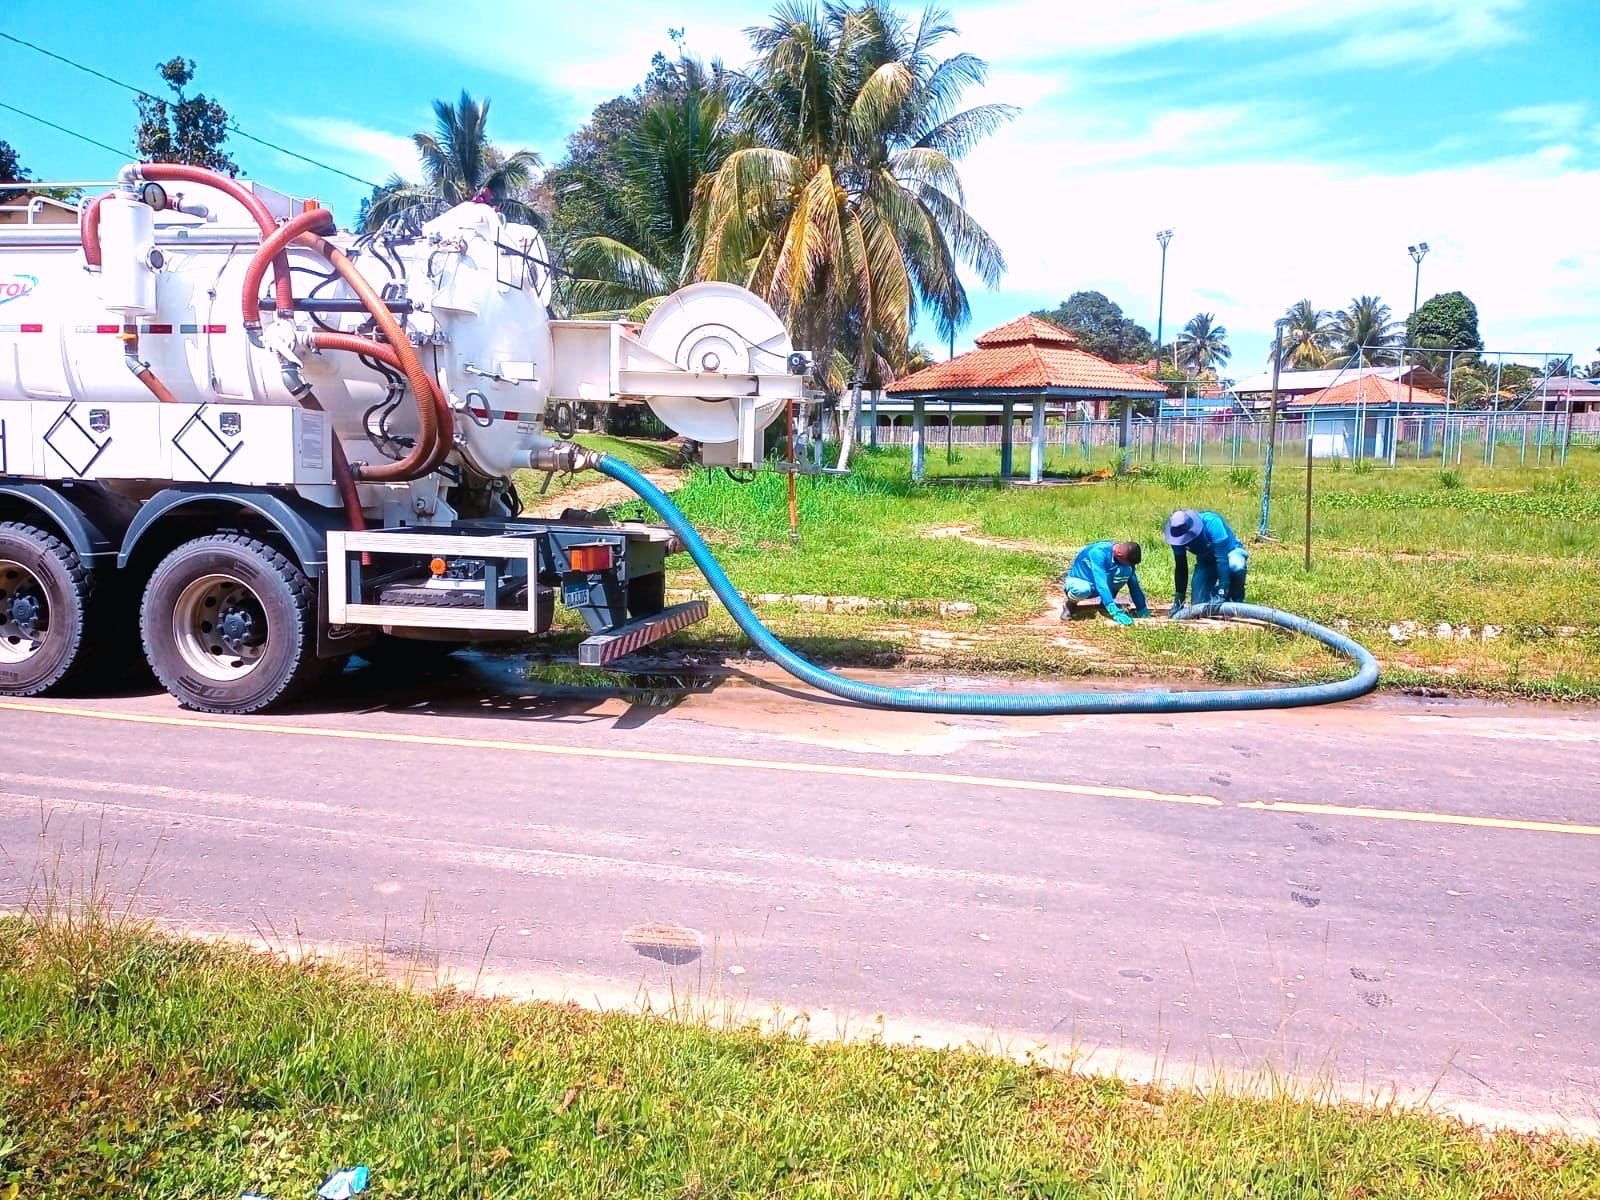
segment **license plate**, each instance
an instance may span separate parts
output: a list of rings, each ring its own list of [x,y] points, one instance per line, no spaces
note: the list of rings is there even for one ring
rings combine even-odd
[[[588,604],[590,600],[590,583],[585,579],[563,581],[562,596],[562,603],[568,607],[580,607]]]

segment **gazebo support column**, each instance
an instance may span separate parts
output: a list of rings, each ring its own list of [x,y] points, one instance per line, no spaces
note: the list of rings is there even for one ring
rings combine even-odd
[[[919,396],[913,400],[912,429],[912,482],[920,482],[924,479],[925,465],[925,444],[924,440],[925,418],[925,400]]]
[[[1029,479],[1030,483],[1038,484],[1042,481],[1045,451],[1045,400],[1041,397],[1033,402],[1032,419],[1033,423],[1030,452]]]
[[[1003,480],[1010,480],[1013,468],[1013,438],[1014,402],[1008,399],[1002,402],[1002,415],[999,476]]]

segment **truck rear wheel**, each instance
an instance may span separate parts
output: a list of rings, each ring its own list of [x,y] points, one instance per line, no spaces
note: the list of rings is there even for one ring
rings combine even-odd
[[[314,586],[294,563],[266,543],[240,535],[224,534],[198,539],[180,546],[163,560],[149,579],[141,609],[141,631],[149,664],[163,687],[188,708],[214,713],[249,714],[292,699],[324,674],[326,665],[316,657],[316,607]]]
[[[54,536],[30,525],[0,522],[0,695],[34,696],[62,686],[83,669],[89,658],[86,635],[95,578],[70,547]]]

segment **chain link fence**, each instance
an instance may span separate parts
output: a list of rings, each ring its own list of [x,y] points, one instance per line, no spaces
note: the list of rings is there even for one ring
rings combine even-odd
[[[1280,415],[1276,425],[1278,454],[1303,456],[1308,440],[1315,459],[1371,463],[1376,467],[1425,464],[1546,467],[1564,465],[1572,448],[1600,447],[1600,413],[1472,411],[1415,415],[1373,410],[1353,413]],[[1204,416],[1136,417],[1128,450],[1130,462],[1147,464],[1252,465],[1264,462],[1269,422],[1263,414],[1226,413]],[[1052,461],[1059,455],[1086,462],[1103,459],[1118,452],[1120,425],[1116,420],[1045,419],[1045,441]],[[1003,439],[1001,426],[956,422],[952,427],[931,405],[923,441],[931,456],[948,444],[956,448],[998,447]],[[880,445],[910,446],[913,432],[909,424],[879,425],[875,440]],[[1025,465],[1033,433],[1031,418],[1022,418],[1012,426],[1016,463]],[[872,430],[863,430],[863,441],[873,440]]]

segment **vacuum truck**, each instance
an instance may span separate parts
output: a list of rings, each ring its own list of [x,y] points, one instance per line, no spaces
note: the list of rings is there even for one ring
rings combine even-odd
[[[551,521],[522,517],[514,471],[571,471],[587,464],[563,417],[577,404],[643,402],[714,465],[753,465],[762,431],[789,403],[806,399],[811,363],[764,301],[732,284],[698,283],[663,300],[645,323],[553,319],[551,258],[538,229],[510,221],[488,203],[462,203],[429,219],[402,216],[359,236],[338,231],[328,210],[249,182],[182,164],[134,164],[80,209],[79,223],[0,225],[0,695],[27,696],[120,678],[139,657],[183,706],[214,713],[251,714],[300,694],[349,656],[542,634],[552,627],[557,602],[582,615],[581,663],[603,665],[704,618],[704,602],[666,606],[663,568],[676,536],[665,527],[578,514]]]

